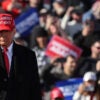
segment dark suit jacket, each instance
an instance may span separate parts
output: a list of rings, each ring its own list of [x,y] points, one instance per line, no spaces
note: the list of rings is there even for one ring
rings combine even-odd
[[[14,43],[13,48],[13,55],[12,60],[10,73],[9,77],[8,77],[5,67],[2,55],[2,53],[0,50],[0,100],[41,100],[40,87],[38,74],[36,57],[34,52],[25,47],[18,45]]]

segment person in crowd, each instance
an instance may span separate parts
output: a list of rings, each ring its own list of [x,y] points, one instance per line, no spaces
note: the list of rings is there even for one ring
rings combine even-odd
[[[85,7],[84,6],[85,13],[87,11],[92,7],[93,3],[95,3],[96,0],[81,0],[83,3]]]
[[[15,43],[13,39],[16,32],[15,24],[12,15],[4,13],[0,13],[0,100],[34,100],[34,98],[37,98],[37,100],[42,100],[41,98],[40,85],[38,71],[37,63],[35,53],[27,48],[22,46]]]
[[[91,52],[91,58],[98,59],[100,59],[100,37],[98,40],[94,42],[91,46],[91,50],[92,54]]]
[[[42,8],[41,5],[42,7],[41,2],[43,0],[29,0],[29,7],[36,8],[39,10]]]
[[[15,19],[17,17],[22,13],[24,6],[22,3],[17,0],[4,0],[1,4],[2,8],[6,11],[12,13],[12,14],[14,17]]]
[[[57,24],[58,23],[53,22],[53,24],[52,22],[48,30],[48,33],[50,36],[51,37],[55,35],[61,35],[60,30]]]
[[[69,55],[68,57],[67,55],[66,62],[64,64],[63,69],[64,73],[63,73],[65,77],[65,79],[68,78],[68,79],[71,78],[78,77],[77,74],[78,73],[75,73],[77,69],[77,60],[73,55]]]
[[[87,57],[82,58],[79,60],[78,67],[79,71],[77,72],[82,76],[83,76],[85,72],[90,71],[96,71],[96,67],[94,66],[96,66],[96,62],[100,59],[100,38],[96,39],[94,36],[92,39],[93,41],[91,44],[90,49],[91,47],[91,55]],[[94,41],[93,39],[94,38]]]
[[[98,71],[99,73],[100,69],[100,59],[99,59],[96,64],[96,71]]]
[[[88,44],[90,41],[87,41],[88,37],[92,34],[94,33],[95,35],[94,30],[94,26],[95,28],[94,21],[92,19],[91,20],[87,20],[84,22],[83,23],[83,27],[82,31],[77,32],[73,37],[74,44],[75,44],[83,50],[82,54],[83,58],[85,56],[89,56],[90,54],[90,50]]]
[[[99,26],[100,28],[100,22],[99,24],[100,20],[99,15],[99,11],[95,9],[97,7],[98,10],[100,8],[98,6],[100,5],[98,5],[95,7],[95,4],[90,10],[84,13],[82,19],[84,23],[85,21],[90,19],[90,17],[93,22],[94,20],[95,26],[95,31],[100,31]],[[100,4],[100,3],[99,2],[99,4]]]
[[[39,18],[40,26],[45,28],[46,30],[46,23],[47,17],[49,13],[49,11],[47,9],[43,8],[42,8],[39,13]]]
[[[82,21],[81,23],[82,19],[82,12],[83,14],[82,8],[79,8],[69,7],[61,21],[61,28],[65,31],[68,36],[73,37],[76,32],[77,34],[77,32],[82,30]],[[72,17],[72,21],[71,19]]]
[[[96,97],[95,93],[96,93],[95,89],[97,78],[95,73],[93,72],[86,72],[84,75],[83,79],[83,83],[80,85],[78,89],[75,93],[73,97],[73,100],[97,100]]]
[[[42,68],[48,64],[49,62],[49,58],[45,55],[45,51],[48,43],[48,34],[46,30],[45,32],[45,29],[39,26],[36,26],[33,31],[32,34],[33,32],[33,36],[31,38],[33,42],[31,43],[33,43],[32,48],[33,51],[35,51],[37,59],[39,70],[39,75],[41,72]]]
[[[97,81],[96,88],[96,94],[97,100],[100,100],[100,72],[97,77]],[[100,61],[98,62],[99,64],[100,62]],[[100,67],[99,65],[98,67]]]
[[[51,13],[49,13],[47,17],[46,24],[46,30],[49,30],[50,25],[53,24],[57,24],[58,18],[59,17],[57,17]]]
[[[99,59],[96,64],[96,69],[97,79],[100,79],[100,59]]]
[[[64,16],[66,9],[66,4],[65,0],[54,0],[53,5],[53,11],[51,11],[55,14],[54,15],[60,18],[62,18]]]
[[[71,6],[75,7],[84,6],[85,6],[82,1],[83,0],[66,0],[67,8]]]
[[[100,100],[100,59],[99,59],[96,64],[96,69],[97,79],[96,90],[96,94],[97,100]]]
[[[100,0],[97,0],[93,5],[91,9],[96,19],[100,19]]]
[[[62,37],[66,39],[68,39],[68,38],[63,30],[61,29],[60,24],[60,19],[56,16],[51,13],[49,13],[47,17],[46,25],[46,29],[48,32],[49,38],[50,40],[52,36],[57,35]]]
[[[78,77],[77,74],[78,73],[75,73],[77,68],[77,64],[76,59],[73,55],[69,55],[65,58],[58,58],[58,57],[51,60],[51,64],[47,65],[43,71],[42,74],[43,72],[43,76],[45,87],[47,90],[51,90],[49,89],[57,82],[62,80],[66,80],[70,78],[73,78]]]
[[[96,1],[98,2],[94,3],[93,7],[89,10],[83,14],[83,22],[85,22],[85,20],[90,19],[91,15],[92,17],[92,21],[96,22],[95,23],[95,31],[100,31],[100,27],[99,29],[100,25],[100,15],[99,14],[100,10],[99,9],[100,5],[100,1]]]
[[[64,100],[64,96],[62,92],[59,88],[56,87],[52,89],[50,93],[50,100]]]
[[[23,12],[22,15],[20,16],[27,15],[27,18],[24,18],[25,20],[27,20],[27,18],[29,18],[30,17],[30,15],[28,16],[27,12],[28,13],[31,12],[32,13],[31,11],[33,11],[34,14],[34,9],[37,14],[37,16],[39,15],[39,11],[41,7],[40,4],[41,4],[41,0],[29,0],[29,2],[28,5],[26,7]],[[31,36],[32,34],[31,32],[32,32],[32,30],[34,29],[35,26],[37,26],[38,23],[34,26],[33,24],[33,27],[32,26],[29,28],[29,31],[27,31],[27,34],[25,35],[24,34],[21,34],[18,32],[20,35],[18,37],[21,37],[24,40],[27,41],[28,45],[29,48],[31,48],[31,43],[33,43],[31,42],[31,38],[32,36]],[[33,21],[34,24],[34,21]],[[18,18],[19,19],[19,18]],[[37,18],[38,19],[38,18]],[[29,22],[30,23],[30,22]],[[32,24],[31,25],[32,25]],[[30,25],[29,26],[30,26]]]
[[[52,4],[54,0],[43,0],[43,7],[44,7],[49,10],[53,9],[52,8]]]
[[[97,100],[100,100],[100,82],[97,86],[97,90],[96,94]]]

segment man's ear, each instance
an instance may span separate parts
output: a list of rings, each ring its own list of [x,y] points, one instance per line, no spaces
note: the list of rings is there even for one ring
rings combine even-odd
[[[16,28],[14,28],[13,31],[14,35],[16,32]]]

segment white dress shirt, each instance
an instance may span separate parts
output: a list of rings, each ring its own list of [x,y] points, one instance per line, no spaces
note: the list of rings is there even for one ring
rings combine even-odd
[[[11,64],[13,52],[13,42],[8,48],[7,54],[8,56],[10,66],[9,69],[11,66]]]
[[[8,49],[7,54],[9,61],[9,67],[10,65],[9,69],[10,71],[11,65],[12,58],[13,52],[13,43],[6,49]],[[1,48],[3,49],[2,46]]]

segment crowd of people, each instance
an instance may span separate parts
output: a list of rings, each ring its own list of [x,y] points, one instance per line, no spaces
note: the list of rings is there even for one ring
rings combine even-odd
[[[39,24],[34,27],[33,28],[31,32],[27,36],[23,36],[15,37],[15,41],[19,44],[25,46],[29,48],[33,51],[35,51],[37,59],[39,76],[40,76],[41,89],[43,100],[64,100],[64,96],[63,95],[59,89],[55,87],[55,83],[59,81],[67,80],[73,78],[83,78],[83,83],[81,84],[80,85],[78,89],[73,96],[73,100],[100,100],[100,0],[0,0],[0,12],[5,12],[9,13],[13,15],[15,19],[17,18],[26,11],[30,8],[36,8],[39,16]],[[74,55],[70,54],[64,58],[63,58],[56,56],[52,58],[50,57],[45,54],[46,49],[51,39],[51,38],[56,35],[66,40],[68,40],[73,44],[81,49],[82,49],[82,53],[80,57],[77,59]]]

